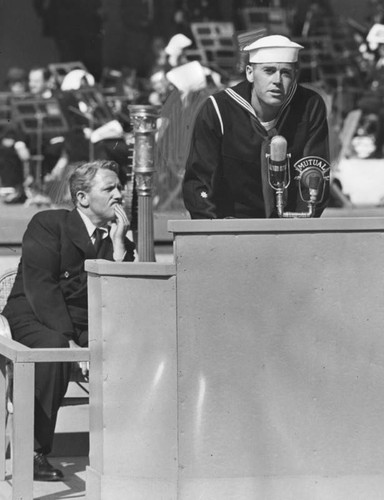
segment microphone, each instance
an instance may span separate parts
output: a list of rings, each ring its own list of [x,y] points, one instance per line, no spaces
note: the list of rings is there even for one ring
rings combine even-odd
[[[314,205],[322,202],[324,195],[326,182],[329,182],[330,165],[325,159],[314,156],[308,156],[295,163],[294,167],[298,174],[295,178],[299,184],[299,190],[302,200]]]
[[[289,184],[290,180],[289,171],[289,164],[288,160],[289,156],[287,153],[287,141],[283,136],[277,135],[272,138],[270,144],[270,152],[268,166],[268,172],[269,182],[272,188],[276,190],[286,188]]]
[[[309,190],[310,202],[313,203],[317,203],[318,194],[323,182],[323,173],[319,170],[310,168],[303,172],[301,181],[304,186]]]

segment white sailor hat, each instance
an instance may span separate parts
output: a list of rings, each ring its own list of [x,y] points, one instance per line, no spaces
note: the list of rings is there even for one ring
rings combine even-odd
[[[371,50],[376,50],[380,44],[384,44],[384,25],[382,24],[377,23],[372,26],[366,38],[367,41]]]
[[[171,38],[168,43],[164,50],[167,55],[177,55],[181,54],[182,50],[186,48],[191,45],[192,45],[192,40],[180,33],[178,33]]]
[[[74,69],[67,73],[63,79],[61,86],[61,90],[65,91],[72,90],[78,90],[82,85],[83,80],[89,86],[95,86],[95,80],[93,75],[82,69]]]
[[[298,61],[298,52],[304,47],[292,41],[287,37],[279,35],[271,35],[260,38],[254,42],[244,47],[243,50],[249,52],[249,63],[268,63],[272,62],[277,63],[293,63]]]

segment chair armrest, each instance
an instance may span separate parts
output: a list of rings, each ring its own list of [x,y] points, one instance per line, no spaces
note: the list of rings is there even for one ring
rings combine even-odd
[[[89,361],[89,348],[48,348],[32,349],[12,339],[0,335],[0,354],[15,363],[57,362],[70,362]]]

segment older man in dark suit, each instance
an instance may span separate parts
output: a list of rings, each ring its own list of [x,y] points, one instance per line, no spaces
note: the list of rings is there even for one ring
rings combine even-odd
[[[31,348],[65,348],[78,346],[86,347],[88,340],[87,277],[84,267],[84,260],[98,258],[117,261],[132,261],[134,257],[134,244],[126,238],[129,222],[122,206],[122,187],[119,180],[119,166],[113,161],[96,161],[77,166],[70,178],[70,191],[75,207],[73,211],[61,209],[44,211],[36,214],[29,224],[23,238],[21,258],[15,283],[3,313],[8,319],[14,339]],[[35,441],[34,480],[56,481],[62,479],[63,475],[61,471],[52,467],[45,456],[51,451],[58,410],[67,389],[70,373],[70,365],[63,363],[37,363],[36,368],[35,409]]]

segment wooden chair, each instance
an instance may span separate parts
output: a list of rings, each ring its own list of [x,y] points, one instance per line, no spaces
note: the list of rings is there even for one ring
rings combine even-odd
[[[234,33],[234,25],[230,22],[196,22],[191,24],[191,30],[196,43],[197,48],[203,55],[202,63],[207,64],[212,64],[216,66],[221,70],[229,74],[233,73],[236,66],[238,55],[238,51],[233,39]]]
[[[80,405],[89,403],[89,392],[84,384],[88,382],[81,375],[75,364],[73,371],[72,369],[71,381],[76,383],[82,390],[84,394],[83,397],[65,397],[61,406],[69,406]],[[12,269],[5,272],[0,278],[0,312],[4,309],[8,297],[11,291],[17,273],[17,269]],[[12,363],[8,362],[6,363],[7,369],[7,408],[9,413],[13,413],[12,396],[12,382],[13,378],[12,371]],[[9,339],[12,339],[11,331],[7,319],[0,313],[0,336],[4,336]]]
[[[246,31],[258,28],[266,28],[269,35],[277,34],[289,36],[290,32],[289,25],[289,21],[292,14],[290,10],[284,8],[268,6],[269,7],[245,7],[239,10]]]
[[[0,277],[0,311],[2,311],[6,303],[14,282],[16,275],[16,269],[12,269],[7,271]]]
[[[12,466],[12,500],[33,500],[33,458],[34,426],[34,403],[35,363],[44,362],[72,362],[89,361],[89,348],[69,349],[31,349],[13,340],[8,322],[5,317],[0,314],[0,436],[4,436],[0,440],[0,481],[5,481],[6,453],[6,427],[10,409],[13,414],[12,448],[11,452]],[[0,310],[2,311],[13,285],[17,270],[11,270],[0,276]],[[81,403],[88,403],[88,394],[86,398],[81,398]],[[79,401],[71,401],[67,404],[79,404]],[[8,404],[12,398],[12,405]],[[80,398],[69,398],[78,400]]]

